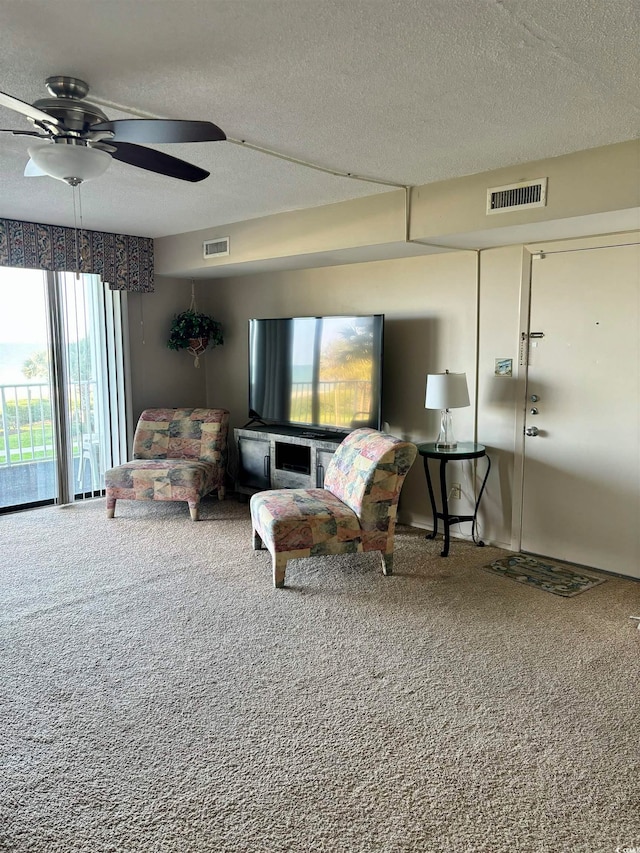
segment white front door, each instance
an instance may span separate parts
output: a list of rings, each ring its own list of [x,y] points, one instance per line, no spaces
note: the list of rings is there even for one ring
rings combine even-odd
[[[528,377],[525,431],[525,446],[522,535],[522,550],[640,578],[640,246],[628,245],[552,254],[533,259],[532,277]]]

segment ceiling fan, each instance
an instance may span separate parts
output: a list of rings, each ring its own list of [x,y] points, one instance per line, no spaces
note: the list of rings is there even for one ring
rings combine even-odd
[[[181,143],[226,140],[226,134],[212,122],[162,119],[126,119],[110,121],[100,108],[84,100],[89,91],[88,85],[77,78],[59,75],[46,78],[46,87],[52,97],[38,100],[32,105],[0,91],[0,105],[26,116],[37,130],[0,129],[4,132],[34,137],[40,140],[28,148],[30,158],[25,170],[25,177],[48,175],[74,186],[102,174],[114,159],[143,169],[190,182],[199,182],[211,174],[195,165],[137,143]]]

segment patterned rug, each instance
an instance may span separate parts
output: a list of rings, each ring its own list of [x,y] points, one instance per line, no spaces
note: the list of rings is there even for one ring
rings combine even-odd
[[[499,559],[487,566],[483,567],[485,570],[563,597],[572,597],[596,585],[603,583],[606,579],[590,574],[564,563],[544,558],[538,558],[520,554]]]

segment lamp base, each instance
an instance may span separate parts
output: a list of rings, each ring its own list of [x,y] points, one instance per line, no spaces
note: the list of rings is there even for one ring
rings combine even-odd
[[[435,443],[436,449],[441,450],[453,450],[457,448],[457,441],[453,432],[451,413],[449,409],[441,410],[441,419],[440,430]]]

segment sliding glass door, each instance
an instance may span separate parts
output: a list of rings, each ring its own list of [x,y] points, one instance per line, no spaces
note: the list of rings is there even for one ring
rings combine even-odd
[[[1,410],[0,457],[0,507],[51,501],[56,497],[55,469],[55,441],[53,430],[48,332],[47,287],[46,273],[40,271],[0,268],[0,406]]]
[[[105,469],[126,459],[127,431],[124,335],[123,330],[123,293],[112,291],[96,276],[0,268],[0,410],[0,511],[46,503],[64,503],[102,493]]]

